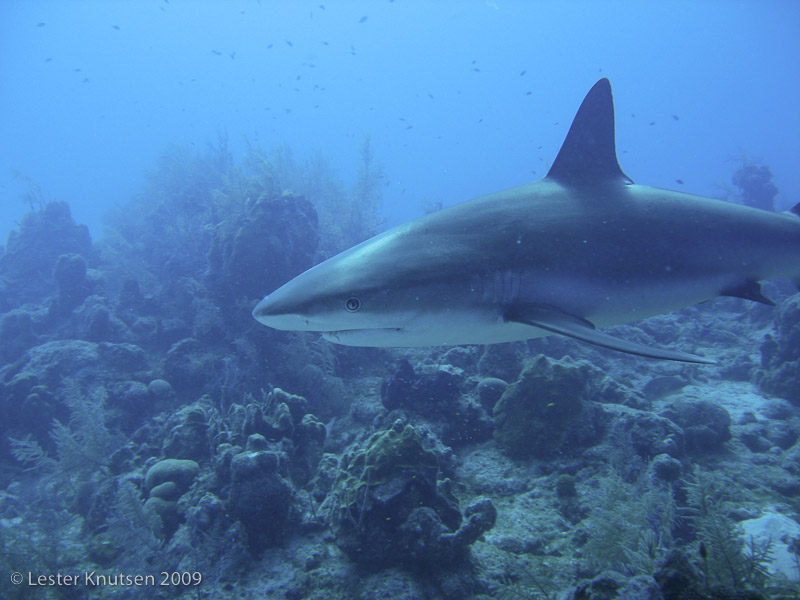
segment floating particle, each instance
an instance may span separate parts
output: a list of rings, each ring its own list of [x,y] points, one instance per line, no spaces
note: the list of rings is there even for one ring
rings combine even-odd
[[[363,16],[359,19],[358,24],[362,24],[366,22],[368,19],[368,17],[367,16]]]
[[[524,76],[525,75],[527,71],[526,70],[522,70],[520,73],[520,76]]]

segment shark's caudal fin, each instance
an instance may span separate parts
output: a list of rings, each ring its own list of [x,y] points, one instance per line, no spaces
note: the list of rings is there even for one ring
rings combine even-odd
[[[549,172],[546,177],[565,185],[582,185],[615,180],[625,183],[633,183],[622,171],[616,157],[615,138],[614,109],[610,83],[608,79],[604,78],[597,82],[587,94],[575,117],[565,140]]]
[[[513,321],[529,325],[555,333],[575,338],[595,345],[622,352],[646,357],[704,364],[717,364],[714,360],[699,356],[674,350],[659,348],[654,348],[633,342],[622,340],[596,330],[593,324],[586,320],[564,312],[555,307],[537,304],[521,304],[508,307],[504,316],[506,321]]]

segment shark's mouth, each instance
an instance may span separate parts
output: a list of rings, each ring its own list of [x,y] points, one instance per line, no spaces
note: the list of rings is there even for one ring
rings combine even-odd
[[[404,328],[367,328],[363,329],[353,329],[321,332],[323,338],[330,342],[343,345],[362,346],[388,346],[395,345],[390,341],[405,331]]]

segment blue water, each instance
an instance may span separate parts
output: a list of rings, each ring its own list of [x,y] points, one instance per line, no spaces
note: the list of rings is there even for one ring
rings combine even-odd
[[[616,98],[618,145],[622,167],[637,182],[718,196],[743,157],[769,165],[779,190],[778,206],[785,209],[800,200],[800,114],[797,110],[800,4],[794,1],[622,2],[424,1],[418,0],[279,2],[245,0],[229,2],[163,0],[58,2],[9,0],[0,4],[0,241],[29,207],[20,198],[37,187],[44,199],[69,201],[76,221],[88,224],[94,238],[102,237],[102,217],[111,206],[126,202],[141,189],[144,174],[170,143],[201,147],[226,131],[235,154],[241,154],[246,139],[269,149],[285,143],[299,159],[322,154],[346,186],[352,185],[357,171],[360,145],[367,134],[386,175],[383,209],[390,225],[420,214],[423,202],[449,204],[541,177],[554,157],[583,95],[599,77],[610,77]]]

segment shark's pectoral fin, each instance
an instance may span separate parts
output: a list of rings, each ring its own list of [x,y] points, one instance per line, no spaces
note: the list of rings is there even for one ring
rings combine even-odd
[[[517,304],[508,307],[504,314],[504,320],[522,323],[555,333],[567,336],[602,347],[627,353],[646,357],[686,362],[706,364],[717,364],[714,360],[678,351],[658,348],[653,348],[640,344],[616,338],[596,330],[592,323],[584,319],[567,313],[553,306],[538,304]]]
[[[719,294],[722,296],[735,297],[757,302],[771,306],[775,306],[775,303],[763,295],[761,285],[756,281],[748,281],[740,285],[728,288],[724,290]]]

